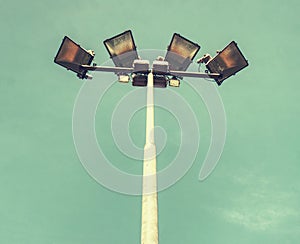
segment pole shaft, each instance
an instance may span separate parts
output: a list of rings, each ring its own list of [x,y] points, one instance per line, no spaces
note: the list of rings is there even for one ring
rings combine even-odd
[[[158,219],[157,196],[157,187],[156,164],[156,149],[154,139],[154,103],[153,88],[153,73],[148,73],[147,100],[146,128],[146,141],[144,149],[143,179],[142,213],[141,236],[141,244],[158,244]]]

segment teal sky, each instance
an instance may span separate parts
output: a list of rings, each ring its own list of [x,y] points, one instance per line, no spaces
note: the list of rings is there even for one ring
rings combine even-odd
[[[214,173],[204,182],[198,182],[198,174],[209,145],[210,128],[209,118],[202,100],[193,93],[185,83],[179,91],[191,104],[200,123],[201,139],[200,148],[193,166],[185,176],[171,188],[159,193],[159,226],[160,244],[209,243],[248,243],[297,244],[300,238],[300,193],[299,166],[300,158],[299,141],[300,129],[299,100],[300,84],[297,77],[300,62],[297,53],[300,40],[299,1],[221,0],[125,1],[80,1],[76,0],[6,1],[0,0],[1,54],[0,102],[0,243],[15,244],[32,244],[139,243],[140,236],[141,198],[115,193],[101,186],[86,173],[77,156],[72,137],[72,115],[75,99],[84,81],[77,79],[75,75],[54,64],[53,59],[64,35],[68,35],[83,46],[95,50],[97,65],[107,61],[109,57],[101,41],[131,28],[138,49],[165,49],[173,33],[177,32],[202,45],[198,56],[219,50],[232,40],[236,40],[251,65],[242,72],[226,81],[218,89],[223,101],[227,118],[227,138],[223,154]],[[107,105],[101,114],[97,114],[97,136],[106,142],[104,150],[117,167],[126,171],[138,173],[142,166],[139,162],[124,157],[115,148],[109,130],[110,109],[121,95],[134,89],[130,85],[122,86],[116,83],[104,103]],[[165,127],[168,134],[167,147],[157,159],[158,166],[163,168],[179,148],[178,125],[170,113],[158,108],[156,112],[156,123]],[[143,147],[145,111],[141,110],[135,115],[129,127],[134,143]]]

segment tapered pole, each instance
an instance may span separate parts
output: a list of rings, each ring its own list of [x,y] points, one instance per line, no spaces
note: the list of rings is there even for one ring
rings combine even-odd
[[[154,139],[154,110],[153,83],[153,74],[149,72],[148,76],[147,95],[147,102],[146,125],[146,140],[144,148],[143,178],[143,186],[142,207],[141,240],[141,244],[158,244],[158,219],[157,196],[157,187],[156,164],[156,149]]]

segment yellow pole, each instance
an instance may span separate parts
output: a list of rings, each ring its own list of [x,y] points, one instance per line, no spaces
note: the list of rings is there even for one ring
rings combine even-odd
[[[158,219],[157,196],[157,187],[156,164],[156,149],[154,139],[154,103],[153,88],[153,73],[148,74],[147,99],[146,128],[146,140],[144,148],[143,180],[142,212],[141,237],[141,244],[158,244]]]

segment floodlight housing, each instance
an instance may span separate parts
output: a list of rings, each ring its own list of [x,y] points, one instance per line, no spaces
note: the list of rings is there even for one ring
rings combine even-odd
[[[126,74],[118,74],[118,81],[121,83],[128,83],[130,80],[130,76]]]
[[[148,82],[148,75],[144,74],[133,74],[132,77],[132,85],[135,86],[139,86],[143,87],[147,86]]]
[[[133,65],[134,60],[138,59],[138,55],[136,50],[136,46],[133,38],[131,30],[129,30],[120,34],[108,39],[104,40],[104,44],[109,54],[115,65],[115,66],[120,67],[127,67],[131,68]]]
[[[148,60],[134,60],[133,65],[133,73],[137,73],[148,74],[150,71],[149,66],[150,68],[150,64]]]
[[[156,74],[160,75],[164,75],[168,73],[169,71],[169,63],[166,61],[162,61],[156,60],[154,61],[153,62],[152,67],[152,71],[154,75]]]
[[[179,87],[180,85],[180,79],[177,77],[173,76],[173,77],[169,79],[169,86],[174,87]]]
[[[77,73],[77,76],[82,79],[87,78],[88,78],[87,73],[87,71],[81,68],[80,65],[90,65],[92,61],[94,58],[94,52],[92,51],[88,51],[83,48],[79,45],[70,39],[69,37],[65,36],[63,39],[62,43],[54,60],[55,63],[64,67],[67,69]]]
[[[170,68],[170,70],[179,71],[186,71],[189,66],[192,62],[197,53],[200,49],[200,46],[196,43],[195,43],[176,33],[174,33],[170,44],[168,47],[166,56],[165,57],[165,61],[169,62]]]
[[[248,62],[238,47],[236,42],[233,41],[230,43],[221,51],[214,57],[209,60],[206,64],[206,66],[209,72],[213,73],[217,73],[221,74],[220,78],[216,78],[215,80],[219,86],[221,85],[223,81],[248,66]]]
[[[167,82],[168,80],[166,76],[164,75],[154,75],[153,78],[153,86],[157,88],[166,88],[167,86]]]

